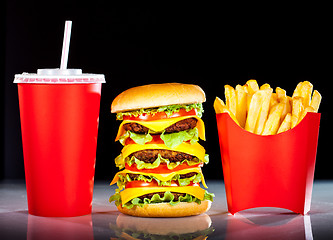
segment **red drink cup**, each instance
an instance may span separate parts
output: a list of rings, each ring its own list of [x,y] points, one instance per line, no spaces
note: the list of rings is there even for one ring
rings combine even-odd
[[[54,71],[41,71],[37,74],[29,74],[15,75],[15,81],[18,85],[22,137],[28,205],[28,210],[30,214],[41,216],[65,217],[91,214],[93,192],[96,152],[101,90],[101,85],[104,81],[104,75],[82,74],[78,71],[68,70],[62,71],[73,75],[54,75]]]

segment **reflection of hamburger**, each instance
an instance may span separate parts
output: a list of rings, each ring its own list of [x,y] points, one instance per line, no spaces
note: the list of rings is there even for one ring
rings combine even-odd
[[[149,218],[135,218],[120,214],[117,218],[116,222],[116,226],[110,223],[110,227],[114,230],[116,235],[121,239],[190,239],[198,239],[202,240],[207,238],[215,229],[211,226],[211,221],[210,217],[206,214],[189,218],[168,219],[168,218],[155,219]]]
[[[110,197],[110,202],[115,201],[119,211],[129,215],[147,217],[177,217],[201,214],[209,209],[213,196],[200,187],[200,181],[206,187],[201,170],[203,163],[208,163],[208,157],[205,153],[205,149],[198,143],[199,138],[205,140],[205,133],[204,124],[200,117],[203,111],[202,104],[205,100],[205,94],[199,86],[186,84],[171,83],[140,86],[126,90],[115,98],[111,107],[111,113],[117,113],[117,119],[122,121],[116,139],[120,141],[124,146],[121,153],[115,160],[117,166],[121,169],[126,168],[116,174],[111,184],[117,183],[118,187],[115,194]]]

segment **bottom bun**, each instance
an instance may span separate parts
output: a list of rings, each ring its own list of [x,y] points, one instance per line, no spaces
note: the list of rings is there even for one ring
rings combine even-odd
[[[147,204],[142,207],[136,206],[130,209],[127,208],[120,205],[117,207],[119,211],[125,214],[133,216],[142,217],[183,217],[197,215],[201,214],[209,210],[211,205],[211,201],[205,200],[200,204],[193,202],[191,203],[181,202],[174,206],[173,206],[168,203]]]

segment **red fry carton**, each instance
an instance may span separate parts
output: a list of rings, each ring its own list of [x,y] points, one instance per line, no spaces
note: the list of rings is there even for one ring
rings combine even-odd
[[[228,209],[231,214],[250,208],[263,207],[275,207],[288,209],[296,213],[306,214],[310,209],[316,155],[318,139],[320,119],[320,113],[308,113],[300,123],[292,129],[279,134],[266,136],[257,135],[244,130],[235,123],[227,113],[216,114],[221,154]]]

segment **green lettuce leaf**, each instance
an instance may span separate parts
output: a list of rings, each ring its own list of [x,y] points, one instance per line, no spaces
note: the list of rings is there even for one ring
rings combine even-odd
[[[121,198],[120,191],[121,190],[117,189],[115,190],[115,194],[111,196],[110,195],[109,201],[110,203],[114,201],[115,201],[115,205],[118,206],[121,204]]]
[[[192,129],[173,133],[167,133],[163,132],[160,136],[160,137],[168,148],[173,148],[181,144],[185,141],[190,141],[191,144],[193,144],[199,141],[199,137],[198,129],[196,128]]]
[[[197,183],[201,182],[202,178],[201,174],[196,174],[189,178],[178,178],[181,176],[179,175],[174,176],[178,179],[174,179],[178,181],[179,186],[186,186],[190,184],[191,182],[196,183]]]
[[[205,192],[204,199],[202,200],[209,200],[213,202],[213,197],[214,199],[215,195],[214,193],[209,193],[206,189]]]
[[[175,112],[179,112],[180,109],[185,109],[187,112],[195,108],[196,110],[197,108],[197,114],[200,118],[202,117],[203,109],[202,104],[200,103],[195,103],[197,104],[181,105],[173,105],[163,106],[158,108],[159,110],[157,111],[161,112],[163,111],[168,115],[166,116],[170,116]]]
[[[166,133],[163,131],[160,136],[160,137],[163,141],[167,147],[173,148],[179,145],[185,141],[190,141],[191,145],[199,141],[199,135],[198,130],[199,129],[196,128],[183,131],[172,133]],[[124,135],[119,138],[119,142],[123,145],[125,145],[126,138],[130,138],[137,144],[143,145],[151,141],[152,141],[153,138],[150,133],[144,134],[139,134],[129,131],[127,131]]]
[[[173,206],[176,205],[181,202],[189,202],[187,203],[195,202],[201,205],[201,201],[208,200],[213,201],[214,194],[207,191],[205,191],[205,194],[203,200],[201,200],[191,195],[187,194],[184,196],[180,196],[179,195],[178,200],[174,200],[174,196],[170,191],[166,191],[163,197],[160,197],[159,194],[154,194],[150,199],[148,198],[144,198],[143,200],[139,198],[135,198],[125,204],[122,204],[121,200],[120,193],[118,192],[110,197],[109,202],[115,201],[116,206],[120,205],[121,203],[122,207],[126,207],[130,209],[134,207],[135,206],[143,207],[145,204],[149,204],[160,203],[166,202]]]
[[[148,142],[152,141],[153,138],[150,133],[144,134],[138,134],[130,131],[126,131],[126,133],[119,138],[119,142],[123,145],[125,145],[125,142],[127,138],[130,138],[137,144],[143,145]]]
[[[125,159],[124,159],[122,154],[120,154],[115,158],[114,162],[115,161],[116,168],[117,166],[120,170],[121,169],[125,167]]]
[[[206,164],[210,163],[209,162],[209,155],[207,154],[205,154],[204,161],[202,161]]]
[[[164,112],[168,115],[166,116],[170,116],[175,112],[179,112],[180,109],[185,109],[187,112],[193,109],[196,109],[198,117],[202,117],[203,110],[202,103],[194,103],[196,104],[180,105],[174,105],[162,106],[158,108],[139,109],[134,111],[125,112],[117,113],[116,117],[118,121],[119,120],[123,120],[123,116],[132,116],[136,117],[144,113],[150,114],[153,115],[159,112]]]

